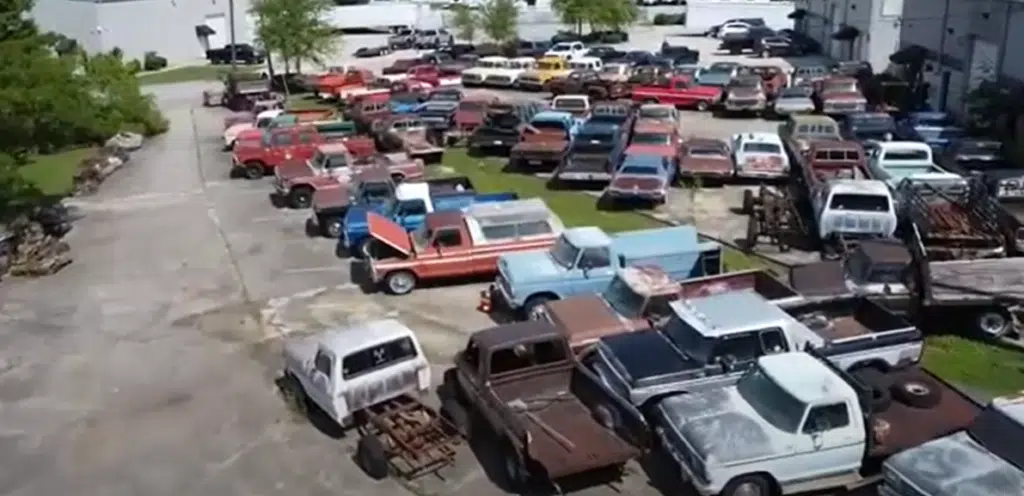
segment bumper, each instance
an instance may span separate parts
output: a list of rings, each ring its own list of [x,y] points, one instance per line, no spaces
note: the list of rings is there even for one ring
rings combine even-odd
[[[518,87],[525,90],[538,91],[542,90],[544,86],[544,83],[539,81],[518,81],[517,84]]]
[[[492,283],[485,289],[480,292],[480,301],[477,310],[485,313],[500,312],[513,313],[518,307],[509,294],[504,290],[503,286],[496,281]]]
[[[610,173],[594,172],[563,172],[556,175],[556,178],[561,181],[568,182],[578,181],[581,182],[610,181],[612,177]]]
[[[631,191],[609,190],[606,193],[611,199],[625,201],[631,200],[640,201],[665,201],[667,194],[665,191]]]
[[[723,180],[732,178],[734,175],[734,171],[701,171],[679,170],[679,177],[683,179],[702,178]]]
[[[822,111],[823,113],[831,115],[844,115],[865,112],[865,105],[859,105],[856,107],[845,107],[835,108],[825,104]]]
[[[773,107],[773,112],[779,115],[789,115],[808,114],[814,112],[814,107]]]
[[[746,170],[740,169],[736,171],[736,176],[741,178],[758,179],[784,179],[789,177],[789,170],[774,170],[770,171],[752,170]]]
[[[765,110],[766,106],[764,103],[748,104],[741,104],[731,103],[727,101],[722,105],[726,111],[734,111],[738,112],[743,111],[752,112]]]
[[[530,164],[538,164],[556,162],[561,162],[565,156],[564,152],[555,154],[549,153],[525,152],[523,153],[512,150],[510,154],[510,158],[517,160],[524,161]]]

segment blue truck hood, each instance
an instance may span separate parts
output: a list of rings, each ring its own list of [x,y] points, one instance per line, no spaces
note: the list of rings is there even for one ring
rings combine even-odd
[[[566,272],[565,268],[555,262],[546,250],[505,254],[501,257],[500,269],[511,285],[559,278]]]
[[[393,113],[403,114],[412,113],[416,112],[422,104],[418,102],[396,102],[394,101],[389,103],[390,108]]]
[[[387,208],[388,203],[370,204],[365,204],[353,206],[348,209],[343,220],[346,230],[350,230],[354,227],[359,226],[365,229],[368,224],[368,212],[383,213]]]

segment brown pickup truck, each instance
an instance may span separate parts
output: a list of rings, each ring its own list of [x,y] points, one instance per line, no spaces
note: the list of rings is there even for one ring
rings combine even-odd
[[[751,290],[778,304],[803,301],[799,293],[762,270],[741,271],[680,281],[674,280],[658,266],[621,268],[603,293],[577,296],[545,303],[541,311],[531,315],[532,318],[546,320],[564,332],[574,350],[583,351],[602,337],[629,332],[648,330],[669,313],[669,302],[684,298],[692,298],[733,291]]]
[[[632,437],[626,432],[645,433],[644,425],[634,425],[615,431],[612,419],[629,417],[622,414],[628,407],[602,385],[599,379],[576,361],[562,333],[548,322],[529,321],[502,325],[473,333],[465,350],[456,354],[454,368],[446,372],[442,413],[464,433],[482,431],[470,428],[471,417],[485,424],[503,441],[504,475],[517,492],[535,484],[547,484],[550,488],[557,479],[598,469],[620,467],[641,453],[640,447],[645,440]]]
[[[563,163],[568,153],[569,145],[569,137],[567,131],[560,129],[549,129],[545,128],[539,129],[527,127],[521,134],[520,140],[510,151],[510,159],[509,164],[511,170],[522,171],[553,170]]]
[[[719,184],[733,178],[735,170],[735,165],[727,143],[721,139],[691,137],[682,141],[679,156],[679,177],[685,181],[698,181],[703,185],[714,183]]]
[[[428,130],[423,121],[416,115],[393,114],[377,121],[372,125],[378,149],[384,152],[405,152],[409,157],[422,160],[427,164],[436,164],[441,162],[445,149],[431,142],[428,138]]]

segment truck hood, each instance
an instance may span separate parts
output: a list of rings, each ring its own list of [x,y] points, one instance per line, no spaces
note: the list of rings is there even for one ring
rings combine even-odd
[[[760,418],[756,411],[740,396],[735,387],[728,387],[695,394],[677,395],[664,400],[657,407],[660,413],[669,421],[671,428],[677,429],[684,441],[708,464],[725,464],[760,458],[780,453],[775,444],[785,435]]]
[[[720,157],[704,156],[690,156],[683,159],[680,164],[680,170],[703,172],[718,172],[725,173],[733,171],[733,164],[729,158],[724,156]]]
[[[255,125],[250,122],[239,123],[233,124],[224,130],[223,135],[225,141],[232,141],[240,135],[244,131],[252,129],[255,129]]]
[[[826,101],[837,102],[863,102],[867,100],[860,92],[829,92],[822,95],[822,99]]]
[[[1008,462],[999,458],[977,443],[966,432],[959,432],[952,435],[933,440],[917,447],[892,456],[886,462],[885,479],[898,488],[900,481],[890,479],[889,472],[893,472],[928,494],[939,496],[952,496],[972,494],[1021,494],[1024,490],[1024,474]]]
[[[549,302],[547,306],[547,312],[554,324],[563,330],[569,340],[572,347],[576,348],[590,344],[605,336],[649,328],[648,322],[644,319],[631,320],[620,316],[601,296],[594,294],[590,294]]]
[[[300,178],[318,176],[318,170],[311,166],[309,160],[304,161],[292,161],[282,164],[275,168],[275,176],[282,181],[291,181]]]
[[[665,186],[665,181],[661,178],[656,176],[642,175],[629,175],[621,174],[613,177],[609,188],[621,191],[657,191],[662,190]]]
[[[367,212],[367,217],[368,233],[374,238],[399,252],[403,257],[408,257],[414,253],[413,247],[408,232],[401,226],[386,217],[373,212]]]
[[[555,262],[546,249],[526,252],[503,254],[500,261],[501,271],[511,284],[528,283],[557,279],[561,277],[567,272],[565,268]]]

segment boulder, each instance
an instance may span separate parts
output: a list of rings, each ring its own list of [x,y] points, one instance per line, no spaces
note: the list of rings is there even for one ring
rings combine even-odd
[[[48,235],[40,223],[22,219],[13,223],[7,229],[10,236],[9,251],[7,255],[0,254],[0,270],[6,263],[8,274],[27,277],[37,277],[55,273],[72,262],[69,244],[56,237]]]

